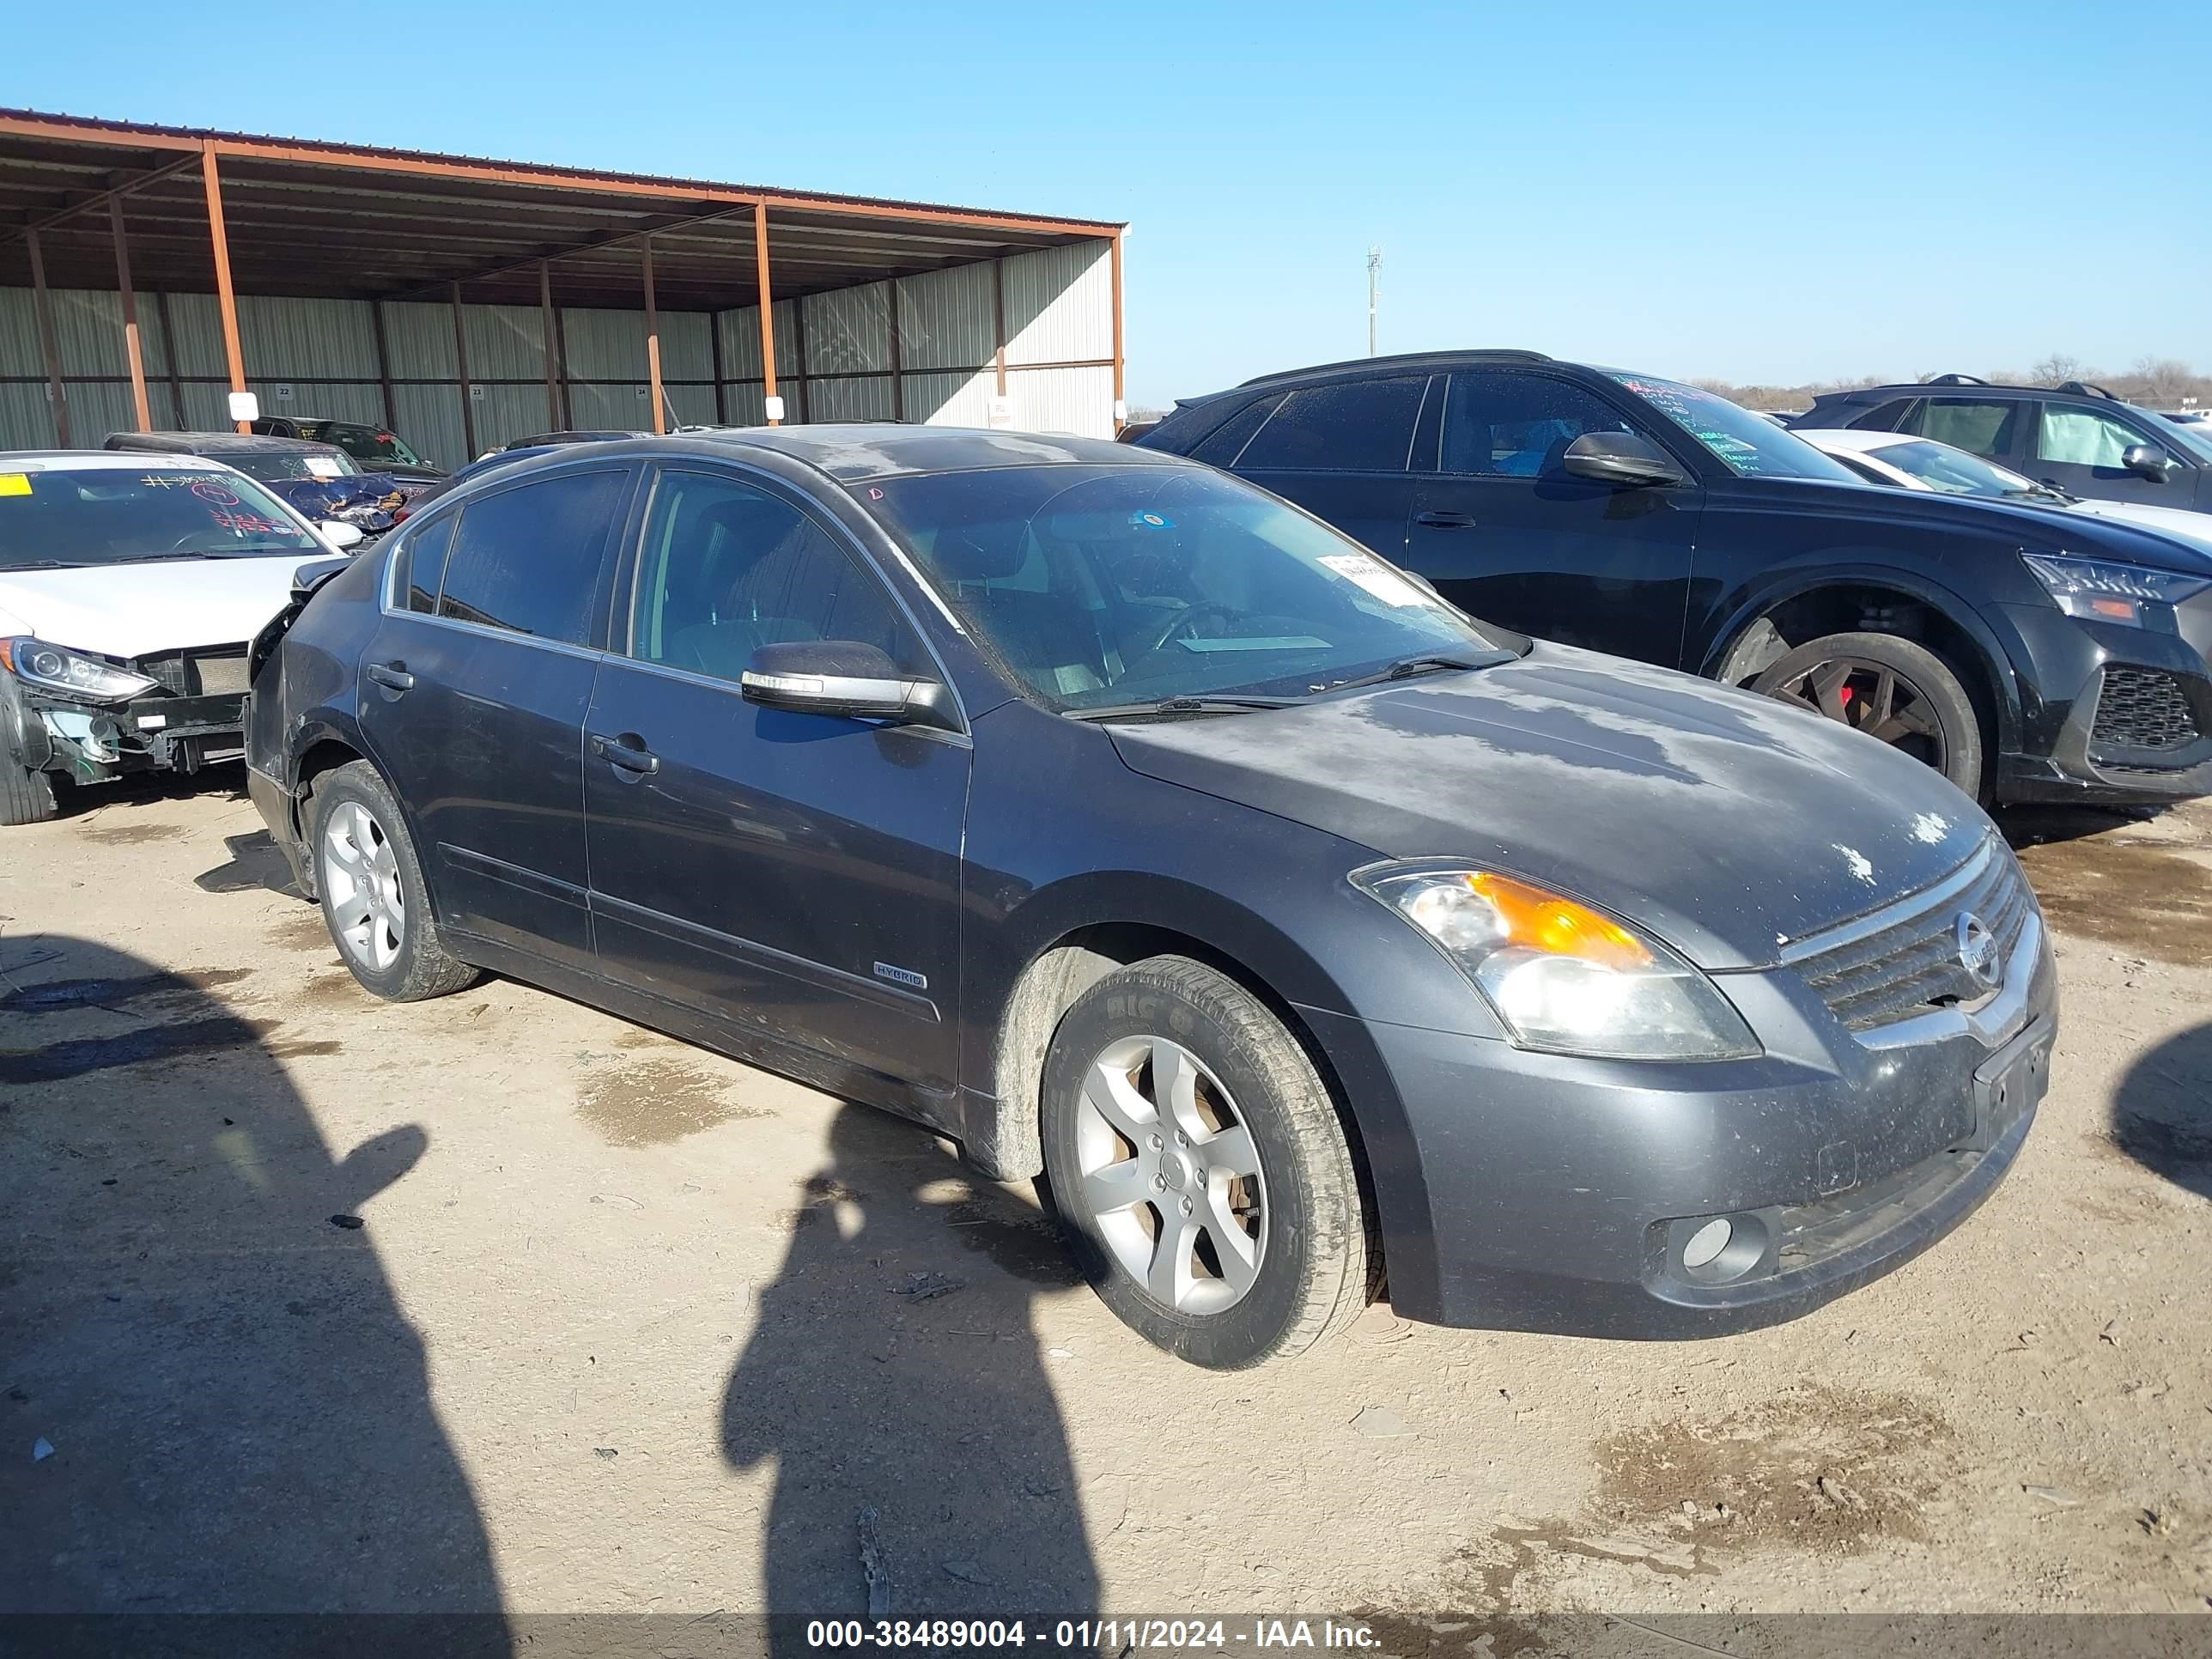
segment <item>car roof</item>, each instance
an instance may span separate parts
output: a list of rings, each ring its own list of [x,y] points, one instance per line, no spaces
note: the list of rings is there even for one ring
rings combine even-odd
[[[844,483],[901,476],[1056,465],[1108,465],[1118,466],[1194,465],[1180,457],[1103,440],[1072,435],[884,422],[761,427],[609,442],[599,449],[602,456],[730,455],[752,449],[786,457]],[[528,465],[553,465],[550,454]]]
[[[100,450],[56,450],[0,452],[0,471],[127,470],[142,472],[164,470],[206,471],[212,459],[187,453]],[[218,470],[232,471],[218,461],[212,462]]]
[[[1498,362],[1545,363],[1557,361],[1542,353],[1525,349],[1466,349],[1364,357],[1276,372],[1243,381],[1237,389],[1241,390],[1304,380],[1382,370],[1431,368]]]
[[[318,441],[265,434],[228,432],[178,432],[138,433],[111,433],[106,443],[112,449],[155,453],[173,453],[216,456],[225,453],[283,452],[335,453],[337,447]]]

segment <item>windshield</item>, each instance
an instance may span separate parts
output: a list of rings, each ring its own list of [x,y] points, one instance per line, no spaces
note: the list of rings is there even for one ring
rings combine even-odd
[[[358,474],[361,470],[343,450],[246,451],[232,458],[229,464],[252,478],[270,482],[330,478]]]
[[[334,421],[310,421],[299,422],[301,437],[335,445],[371,471],[391,464],[419,468],[427,465],[403,440],[392,432],[360,424]]]
[[[1927,441],[1884,446],[1874,452],[1881,460],[1908,473],[1940,492],[1981,497],[2000,497],[2042,492],[2042,488],[2029,479],[1949,445]]]
[[[227,557],[301,553],[327,555],[328,549],[306,532],[268,492],[234,472],[176,470],[137,471],[110,468],[0,472],[0,569],[112,564],[177,556]]]
[[[1690,386],[1646,376],[1615,373],[1613,378],[1674,422],[1738,476],[1777,477],[1855,483],[1860,482],[1850,471],[1791,432],[1726,399]]]
[[[1220,474],[1157,466],[1058,465],[993,470],[890,480],[860,493],[966,626],[1037,701],[1063,712],[1227,692],[1303,696],[1417,657],[1442,655],[1474,665],[1499,658],[1499,646],[1462,614],[1357,544],[1255,489]]]

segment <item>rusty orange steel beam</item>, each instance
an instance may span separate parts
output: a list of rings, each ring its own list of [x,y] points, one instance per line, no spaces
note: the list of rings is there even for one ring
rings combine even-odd
[[[204,137],[54,120],[29,113],[0,116],[0,135],[125,149],[191,150],[228,158],[663,200],[718,203],[851,216],[945,223],[1054,234],[1111,234],[1116,223],[980,211],[915,204],[855,202],[798,192],[584,173],[544,167],[441,158],[408,153],[298,144],[236,135]]]
[[[231,391],[243,393],[247,388],[223,214],[217,155],[211,141],[203,147],[202,166],[221,317]],[[238,421],[236,427],[240,433],[250,431],[250,423]]]

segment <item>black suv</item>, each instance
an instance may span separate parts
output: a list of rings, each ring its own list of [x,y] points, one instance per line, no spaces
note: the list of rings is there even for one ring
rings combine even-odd
[[[1899,431],[1946,442],[2086,499],[2138,502],[2212,514],[2212,429],[2200,430],[2124,402],[2102,387],[2072,380],[2054,389],[1993,384],[1970,375],[1949,373],[1923,384],[1877,387],[1824,395],[1787,423],[1793,428]]]
[[[1231,391],[1185,402],[1138,443],[1218,465],[1290,499],[1421,576],[1468,612],[1540,636],[1686,670],[1797,702],[1913,753],[1984,800],[2165,799],[2212,792],[2212,558],[2201,548],[2122,523],[2008,503],[1874,488],[1779,427],[1709,392],[1656,377],[1561,362],[1529,351],[1470,351],[1371,359],[1264,377]]]

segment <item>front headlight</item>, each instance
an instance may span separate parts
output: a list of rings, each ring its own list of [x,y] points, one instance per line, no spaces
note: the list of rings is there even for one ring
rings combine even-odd
[[[1593,1057],[1654,1060],[1720,1060],[1757,1055],[1760,1047],[1741,1016],[1703,973],[1661,943],[1581,902],[1521,879],[1484,869],[1396,869],[1385,865],[1353,873],[1352,882],[1422,931],[1484,996],[1519,1047]]]
[[[158,681],[115,667],[83,654],[34,638],[17,637],[0,641],[0,666],[5,666],[26,684],[93,702],[121,702],[156,688]]]
[[[2212,579],[2126,564],[2060,556],[2023,553],[2023,562],[2064,613],[2076,617],[2140,626],[2146,624],[2146,606],[2170,608],[2212,586]],[[2147,614],[2163,617],[2165,611],[2154,610]]]

